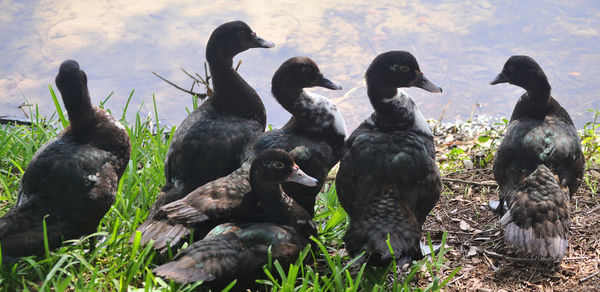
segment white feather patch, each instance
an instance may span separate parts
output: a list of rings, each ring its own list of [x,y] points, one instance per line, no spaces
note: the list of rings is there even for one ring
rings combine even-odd
[[[18,199],[18,201],[16,205],[19,206],[23,205],[29,201],[30,200],[30,196],[29,195],[25,193],[21,193],[21,194]]]
[[[296,203],[295,202],[292,198],[288,196],[284,193],[282,193],[281,200],[282,202],[291,207],[292,206]]]
[[[415,104],[414,105],[414,118],[415,116],[414,126],[419,130],[430,135],[432,135],[431,129],[430,129],[429,125],[423,115]]]
[[[111,115],[108,112],[104,111],[104,113],[107,117],[110,122],[116,127],[120,129],[125,130],[125,127],[117,120]]]
[[[413,113],[414,120],[413,125],[415,129],[431,136],[432,134],[430,127],[423,115],[420,111],[417,106],[408,94],[402,90],[398,90],[397,95],[391,100],[395,99],[399,101],[399,105],[405,108],[409,111]]]
[[[98,177],[97,175],[99,174],[94,174],[96,175],[89,175],[86,177],[87,179],[88,180],[95,183],[96,182],[98,181]]]
[[[314,116],[315,123],[325,127],[333,126],[337,133],[341,135],[347,136],[347,131],[344,119],[337,107],[334,103],[325,97],[309,92],[303,90],[299,97],[295,102],[304,108],[314,109],[310,112],[319,113],[323,110],[328,116]]]
[[[551,257],[558,260],[562,259],[566,251],[568,244],[567,238],[562,238],[558,236],[546,238],[538,237],[532,227],[525,229],[520,227],[512,221],[512,216],[509,209],[502,217],[499,222],[505,226],[505,231],[504,235],[506,242],[522,250],[535,255],[539,255],[545,257]]]

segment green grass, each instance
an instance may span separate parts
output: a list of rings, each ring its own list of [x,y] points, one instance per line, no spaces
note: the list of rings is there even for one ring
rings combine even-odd
[[[180,285],[154,276],[152,270],[157,264],[155,253],[150,246],[140,246],[139,234],[131,245],[128,240],[139,224],[144,220],[164,181],[164,161],[170,140],[164,137],[171,137],[175,130],[159,123],[159,112],[154,101],[154,116],[141,116],[139,108],[132,122],[124,119],[134,92],[132,91],[123,110],[112,113],[115,117],[119,117],[129,133],[132,143],[131,160],[120,182],[116,201],[98,227],[97,232],[84,238],[69,241],[57,250],[46,250],[43,256],[24,258],[15,264],[0,266],[0,291],[63,291],[67,290],[130,291],[192,291],[202,283]],[[264,274],[256,280],[272,291],[436,291],[449,284],[460,268],[450,271],[446,264],[445,233],[442,239],[441,251],[405,267],[397,267],[394,262],[385,268],[374,268],[359,264],[360,257],[350,258],[339,251],[344,247],[342,237],[349,221],[337,198],[334,185],[327,183],[317,201],[317,209],[314,219],[318,226],[319,238],[312,238],[312,248],[307,247],[301,254],[296,263],[285,269],[276,261],[270,261],[264,268]],[[49,119],[41,116],[37,108],[31,114],[33,124],[29,126],[10,125],[0,128],[0,216],[15,203],[20,179],[30,160],[40,146],[57,135],[69,123],[51,86],[50,92],[57,110]],[[479,135],[469,153],[457,147],[447,154],[449,159],[440,165],[442,171],[454,171],[461,168],[464,159],[472,159],[476,167],[484,167],[490,163],[506,125],[505,121]],[[593,121],[585,125],[581,133],[587,169],[597,169],[600,149],[599,123],[600,111],[593,111],[595,116]],[[585,172],[584,181],[595,194],[598,188],[598,181]],[[95,249],[89,250],[89,240],[92,236],[101,238]],[[99,104],[103,108],[109,96]],[[193,108],[199,106],[194,98]],[[475,152],[483,154],[474,158]]]
[[[465,161],[468,160],[472,162],[473,167],[482,168],[486,168],[490,166],[493,161],[494,156],[504,134],[509,122],[506,118],[493,123],[485,129],[472,134],[475,137],[465,137],[473,140],[458,146],[454,145],[447,151],[443,146],[435,150],[445,152],[443,161],[439,161],[439,167],[442,173],[445,174],[459,171],[464,169]],[[472,127],[472,120],[467,122],[455,123],[453,126],[455,127],[454,131],[459,132],[466,132],[464,128]]]
[[[180,285],[153,275],[152,270],[157,264],[155,253],[150,246],[140,246],[139,234],[131,245],[128,240],[137,227],[146,217],[149,209],[164,182],[164,161],[170,140],[163,137],[172,137],[174,128],[170,129],[159,123],[159,112],[154,101],[155,116],[140,116],[139,108],[133,121],[124,120],[133,94],[133,90],[122,113],[112,112],[115,117],[120,117],[131,138],[132,144],[131,159],[119,185],[116,201],[99,225],[96,233],[84,238],[69,241],[56,250],[47,250],[43,256],[27,257],[16,263],[0,267],[0,291],[63,291],[67,290],[130,291],[192,291],[200,284]],[[446,285],[458,270],[450,272],[448,277],[439,276],[448,273],[444,256],[447,250],[443,248],[431,257],[426,257],[408,267],[397,267],[393,264],[386,268],[373,268],[357,264],[358,257],[353,259],[339,252],[343,245],[342,236],[349,221],[337,198],[334,185],[328,184],[319,195],[315,217],[319,230],[319,237],[312,239],[313,248],[304,250],[295,264],[284,270],[276,260],[265,266],[265,274],[256,279],[273,291],[395,291],[413,290],[430,291],[438,290]],[[29,126],[10,125],[0,128],[0,215],[4,213],[15,203],[20,179],[34,153],[41,145],[57,135],[68,124],[54,91],[50,88],[57,109],[56,114],[47,119],[41,117],[37,109],[31,113],[33,124]],[[102,238],[91,251],[88,238],[93,236]],[[302,263],[306,257],[312,258],[311,264]],[[104,106],[109,96],[99,106]]]

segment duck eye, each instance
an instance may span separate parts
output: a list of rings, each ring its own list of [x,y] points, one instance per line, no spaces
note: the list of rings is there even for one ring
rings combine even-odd
[[[284,164],[280,161],[275,161],[273,165],[275,166],[275,168],[279,169],[283,168]]]
[[[395,64],[391,66],[390,67],[391,71],[398,71],[403,72],[407,72],[411,69],[406,65]]]
[[[304,66],[300,69],[301,71],[301,72],[305,74],[310,73],[310,68],[308,67]]]

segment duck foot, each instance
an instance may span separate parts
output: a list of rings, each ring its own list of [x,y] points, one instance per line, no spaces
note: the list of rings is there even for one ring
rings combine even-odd
[[[498,209],[500,205],[500,204],[499,200],[494,200],[490,199],[488,203],[489,207],[495,212],[496,212],[500,211]]]
[[[88,253],[91,254],[95,251],[96,245],[96,236],[92,236],[88,239],[89,247]]]
[[[502,202],[502,204],[500,200],[494,200],[490,199],[488,203],[489,207],[496,213],[500,215],[503,215],[505,211],[506,209],[507,211],[507,206],[506,201]]]
[[[421,252],[423,256],[431,255],[431,249],[429,245],[425,243],[421,242],[420,241],[420,246]],[[437,253],[440,249],[441,248],[441,244],[433,244],[433,249],[434,253]]]
[[[92,254],[95,252],[98,244],[103,242],[106,240],[106,236],[100,235],[95,235],[88,237],[87,242],[88,240],[88,249],[86,253],[91,255]]]

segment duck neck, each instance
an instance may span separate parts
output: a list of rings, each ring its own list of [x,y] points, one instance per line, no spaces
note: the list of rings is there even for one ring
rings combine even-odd
[[[528,100],[536,106],[540,106],[545,109],[548,103],[551,91],[551,87],[547,80],[548,79],[544,79],[539,81],[534,87],[527,89]]]
[[[211,103],[216,109],[234,114],[250,119],[256,120],[265,127],[266,125],[266,115],[264,106],[256,91],[232,68],[233,58],[222,53],[209,44],[206,54],[212,79],[213,89],[213,94],[211,97]]]
[[[541,76],[539,80],[536,81],[534,86],[526,88],[526,93],[519,100],[514,110],[511,120],[520,118],[525,116],[537,119],[544,119],[547,113],[551,90],[550,84],[545,76]]]
[[[88,89],[85,84],[77,84],[80,86],[75,86],[62,91],[61,92],[70,123],[70,128],[75,137],[82,137],[85,133],[85,131],[95,126],[94,109],[91,102]]]
[[[413,108],[409,108],[408,100],[411,99],[403,95],[398,97],[398,88],[380,85],[376,82],[371,82],[368,86],[367,91],[370,101],[375,111],[371,118],[378,125],[387,128],[402,128],[410,126],[414,123],[414,119]]]
[[[252,192],[258,202],[264,216],[264,221],[280,224],[288,224],[289,217],[287,209],[282,200],[283,198],[283,191],[280,184],[266,183],[251,178]]]
[[[301,88],[288,87],[284,85],[279,88],[272,88],[273,94],[281,105],[293,115],[284,127],[291,128],[295,131],[308,133],[313,137],[326,141],[333,149],[342,149],[347,132],[343,117],[333,102],[323,97],[305,91]]]
[[[390,102],[395,98],[398,93],[398,89],[394,87],[386,86],[380,84],[374,79],[367,87],[367,93],[369,97],[371,103],[376,112],[380,115],[384,116],[393,115],[394,113],[394,108],[390,106]]]
[[[303,91],[302,87],[295,86],[291,84],[285,80],[279,81],[273,80],[272,93],[275,98],[281,106],[293,115],[299,111],[294,105],[294,101],[301,95]]]

